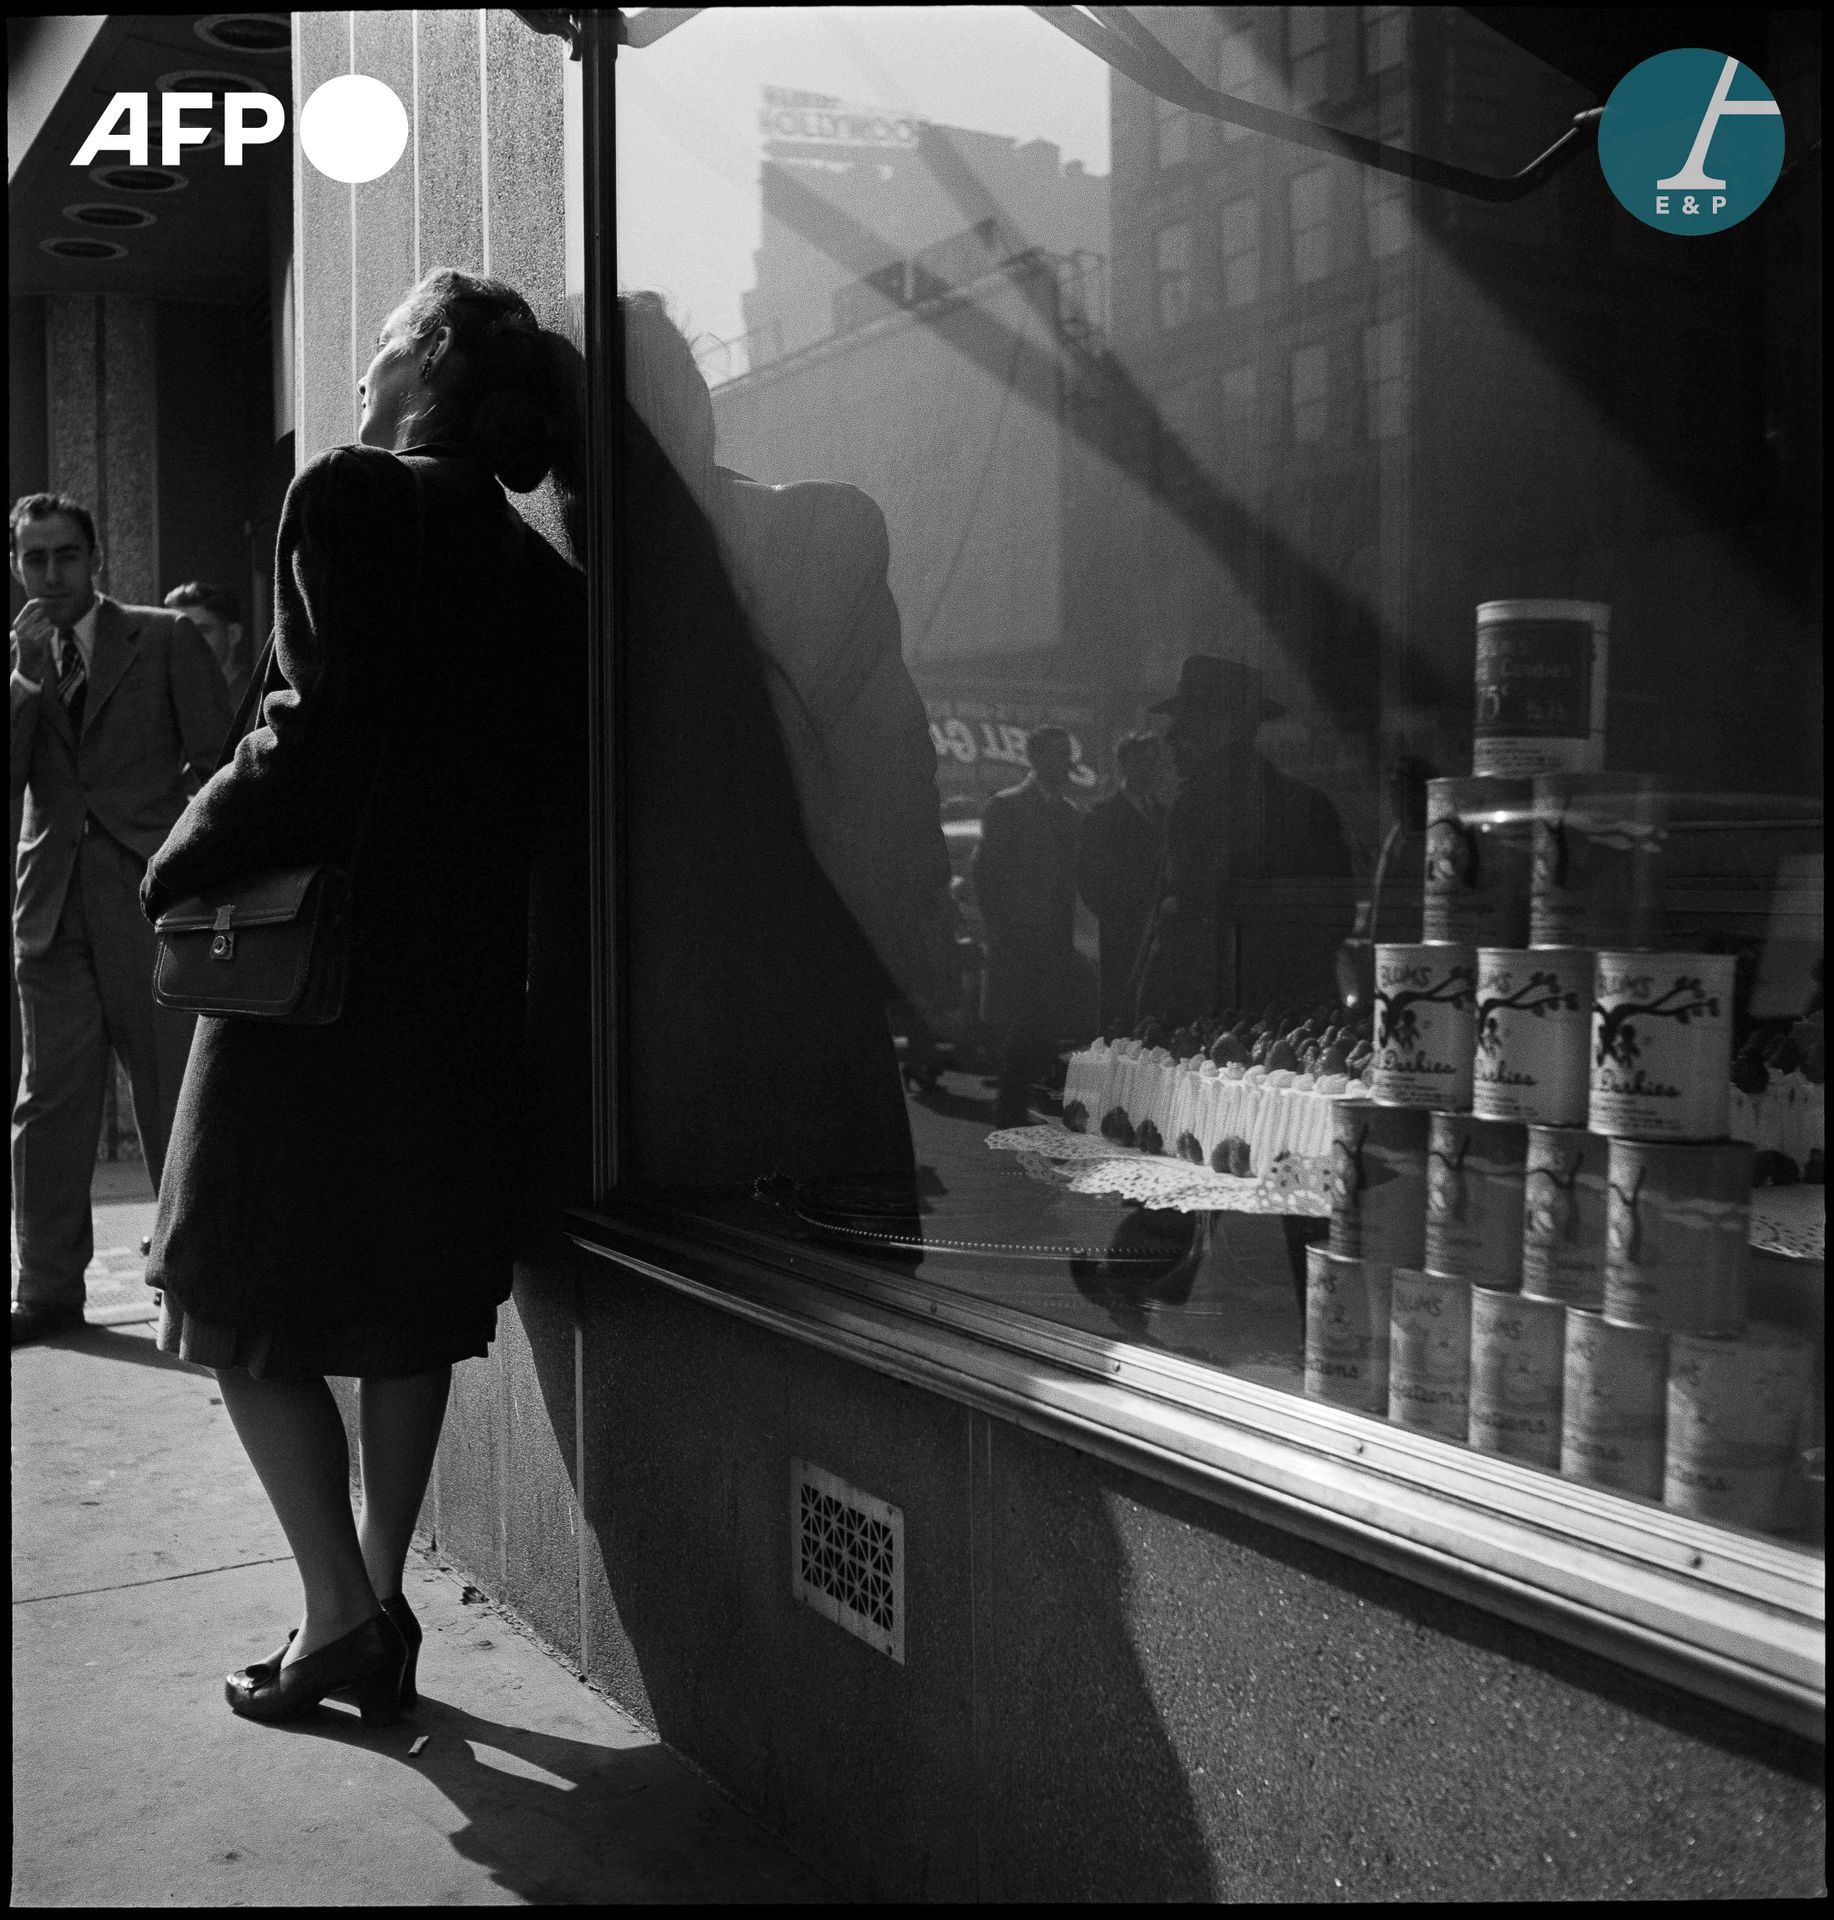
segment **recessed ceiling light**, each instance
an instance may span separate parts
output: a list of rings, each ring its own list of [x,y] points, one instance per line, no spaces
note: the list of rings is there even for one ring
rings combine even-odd
[[[90,169],[89,178],[97,185],[113,191],[141,194],[167,194],[185,190],[190,184],[182,174],[172,169],[151,165],[111,164]]]
[[[65,217],[81,224],[93,227],[122,229],[147,227],[155,223],[157,216],[148,209],[104,203],[81,203],[63,208]]]
[[[211,46],[237,53],[277,55],[289,51],[291,44],[290,18],[284,14],[233,13],[202,16],[193,26],[197,36]]]
[[[114,242],[71,236],[62,236],[42,240],[39,244],[43,251],[63,258],[88,261],[95,261],[126,258],[127,250]]]
[[[208,152],[224,146],[225,136],[219,99],[226,92],[264,93],[270,90],[245,75],[218,70],[181,70],[161,77],[155,84],[155,92],[162,97],[174,93],[202,93],[210,95],[216,120],[202,140],[190,140],[185,143],[186,150],[192,152]],[[163,103],[160,123],[163,131]]]

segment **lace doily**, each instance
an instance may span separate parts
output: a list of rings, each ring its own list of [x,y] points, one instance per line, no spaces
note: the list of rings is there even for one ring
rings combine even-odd
[[[1122,1147],[1102,1136],[1072,1132],[1057,1125],[1035,1125],[996,1131],[986,1141],[991,1149],[1014,1152],[1027,1176],[1077,1193],[1133,1201],[1147,1207],[1192,1212],[1329,1215],[1328,1162],[1283,1153],[1266,1176],[1238,1179],[1174,1158]]]
[[[1825,1261],[1825,1187],[1800,1183],[1792,1186],[1759,1188],[1752,1194],[1750,1244],[1755,1248],[1797,1259]]]
[[[1325,1217],[1329,1215],[1328,1161],[1283,1154],[1268,1175],[1253,1179],[1236,1178],[1169,1157],[1122,1147],[1100,1135],[1072,1132],[1058,1125],[1044,1124],[996,1131],[986,1138],[991,1149],[1014,1152],[1028,1177],[1078,1193],[1134,1201],[1144,1206],[1190,1212],[1212,1211]],[[1756,1248],[1803,1260],[1825,1260],[1825,1188],[1815,1185],[1758,1188],[1751,1197],[1750,1244]]]

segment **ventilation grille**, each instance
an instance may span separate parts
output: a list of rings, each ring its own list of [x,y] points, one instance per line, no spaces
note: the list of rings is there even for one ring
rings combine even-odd
[[[793,1459],[791,1492],[792,1592],[796,1599],[902,1665],[904,1658],[903,1516],[901,1510],[852,1488],[830,1472]]]

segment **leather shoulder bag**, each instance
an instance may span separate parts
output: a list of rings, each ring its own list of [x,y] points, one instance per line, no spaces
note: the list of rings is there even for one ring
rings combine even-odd
[[[387,746],[385,738],[372,774],[347,866],[316,864],[264,871],[174,902],[155,922],[157,943],[153,996],[162,1007],[214,1017],[299,1025],[330,1025],[342,1014],[351,950],[351,876],[364,839]],[[274,648],[271,636],[231,731],[223,759],[227,762],[244,736],[262,697]],[[420,605],[425,543],[425,495],[420,474],[410,466],[416,497],[417,531],[414,605]]]

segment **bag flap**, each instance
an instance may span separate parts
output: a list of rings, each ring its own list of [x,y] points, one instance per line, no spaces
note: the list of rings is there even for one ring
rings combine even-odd
[[[315,865],[270,872],[174,902],[154,923],[160,934],[199,931],[215,928],[227,908],[226,925],[232,928],[289,923],[298,918],[314,882],[326,869]]]

